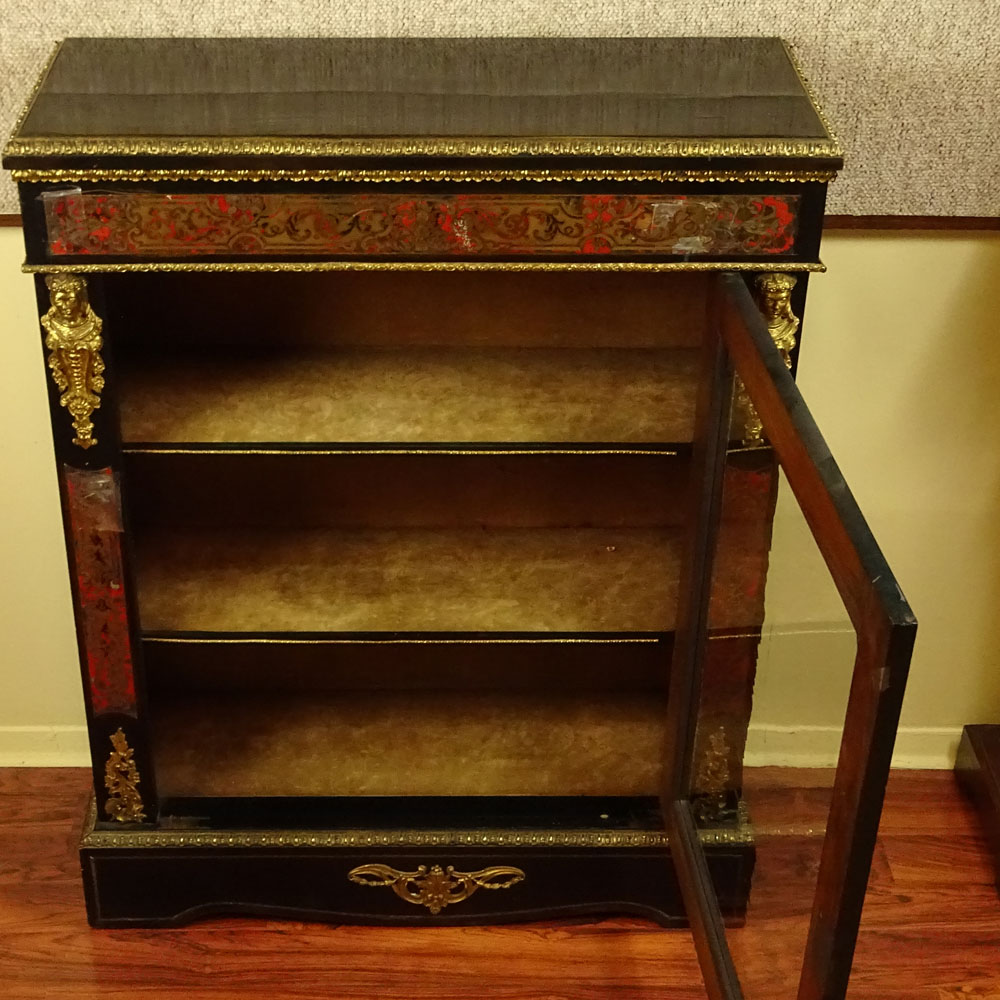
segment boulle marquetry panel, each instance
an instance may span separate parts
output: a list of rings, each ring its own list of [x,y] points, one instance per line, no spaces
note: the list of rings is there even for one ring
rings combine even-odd
[[[65,465],[63,470],[66,493],[66,507],[76,578],[76,592],[81,643],[86,652],[90,705],[95,713],[119,712],[134,715],[136,711],[136,697],[123,570],[122,536],[123,528],[117,479],[111,468],[88,470]]]
[[[29,271],[35,271],[93,750],[95,806],[82,846],[90,919],[101,926],[170,925],[217,913],[276,914],[344,921],[455,923],[630,911],[670,925],[685,922],[665,804],[677,754],[684,756],[712,888],[729,919],[742,920],[754,861],[753,833],[740,795],[776,491],[774,451],[744,386],[734,385],[724,502],[715,513],[715,570],[703,601],[702,695],[691,703],[692,745],[682,748],[670,719],[695,589],[691,547],[702,529],[707,390],[721,270],[741,272],[786,362],[794,361],[809,272],[816,271],[826,185],[841,164],[837,145],[785,46],[777,39],[217,40],[69,39],[56,54],[5,152],[21,190]]]
[[[423,192],[336,194],[292,192],[256,194],[243,190],[230,193],[170,193],[135,192],[54,194],[44,198],[48,253],[54,258],[84,255],[176,256],[181,255],[444,255],[448,256],[589,255],[782,255],[793,251],[798,222],[800,195],[748,194],[689,195],[600,193],[560,194],[474,193],[428,197]]]

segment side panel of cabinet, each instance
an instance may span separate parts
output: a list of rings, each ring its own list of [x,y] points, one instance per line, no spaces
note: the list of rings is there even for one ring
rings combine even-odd
[[[141,645],[131,580],[120,491],[121,458],[114,384],[115,368],[104,320],[107,314],[100,279],[63,273],[35,279],[45,361],[47,367],[51,419],[89,732],[95,792],[101,821],[128,823],[150,821],[156,816],[156,799],[145,720],[145,701],[139,657]]]
[[[178,926],[205,916],[224,914],[291,917],[342,923],[397,925],[464,925],[626,913],[650,918],[667,927],[687,924],[667,850],[545,849],[496,850],[465,848],[346,850],[284,846],[244,848],[159,847],[83,850],[81,856],[90,922],[99,927]],[[741,923],[754,859],[751,845],[706,846],[710,873],[730,921]]]

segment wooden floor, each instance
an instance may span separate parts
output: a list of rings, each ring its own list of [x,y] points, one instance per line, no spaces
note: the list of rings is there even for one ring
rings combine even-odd
[[[236,919],[207,921],[182,930],[93,931],[86,925],[75,847],[86,796],[87,772],[79,770],[0,769],[0,997],[9,1000],[44,998],[183,998],[299,1000],[306,998],[377,998],[383,1000],[589,1000],[595,998],[702,1000],[701,982],[689,935],[632,919],[472,928],[381,929]],[[974,813],[960,795],[949,772],[899,772],[893,775],[873,871],[850,996],[862,1000],[1000,1000],[1000,910],[986,847]],[[816,839],[809,831],[820,793],[778,790],[763,805],[762,839],[752,914],[745,928],[731,932],[732,947],[752,999],[781,1000],[794,997],[794,955],[804,923],[803,895],[815,872]]]

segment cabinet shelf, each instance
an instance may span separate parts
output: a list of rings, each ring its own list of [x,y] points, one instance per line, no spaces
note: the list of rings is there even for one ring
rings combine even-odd
[[[137,578],[141,623],[147,631],[236,632],[554,631],[558,632],[661,631],[674,627],[680,538],[678,529],[582,528],[430,529],[324,529],[281,531],[206,531],[147,533],[136,541]]]
[[[518,692],[375,692],[257,696],[209,695],[162,699],[154,706],[154,745],[160,794],[166,797],[412,795],[658,795],[659,763],[665,732],[665,696],[646,691],[631,695]]]
[[[506,348],[298,349],[247,354],[239,351],[153,356],[126,361],[121,382],[121,426],[125,443],[162,444],[196,442],[240,443],[319,442],[406,444],[453,442],[504,443],[683,443],[692,440],[698,351],[694,349]]]
[[[140,617],[143,631],[168,636],[172,633],[570,633],[665,633],[675,628],[681,537],[679,528],[593,528],[434,528],[201,531],[144,533],[135,540]],[[711,623],[714,628],[755,627],[763,620],[762,592],[754,584],[766,567],[766,554],[750,543],[757,533],[735,523],[727,527],[719,554],[719,574],[727,583],[712,596]]]

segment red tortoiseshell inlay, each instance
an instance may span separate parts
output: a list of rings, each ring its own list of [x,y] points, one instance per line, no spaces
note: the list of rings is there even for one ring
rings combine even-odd
[[[429,196],[425,194],[272,192],[174,194],[158,192],[83,193],[76,191],[44,195],[50,255],[184,256],[188,255],[269,256],[321,254],[337,256],[398,255],[447,257],[531,255],[588,256],[753,256],[786,254],[794,248],[800,196],[747,194],[587,194],[583,195],[502,193]]]
[[[777,467],[772,452],[762,450],[730,454],[725,470],[721,516],[716,546],[709,611],[710,628],[743,630],[759,628],[764,622],[764,591],[771,541],[771,525],[775,498]]]
[[[95,714],[112,712],[136,715],[136,699],[121,555],[121,510],[116,480],[110,468],[91,471],[65,466],[64,470],[77,583],[77,598],[87,665],[90,704]]]

